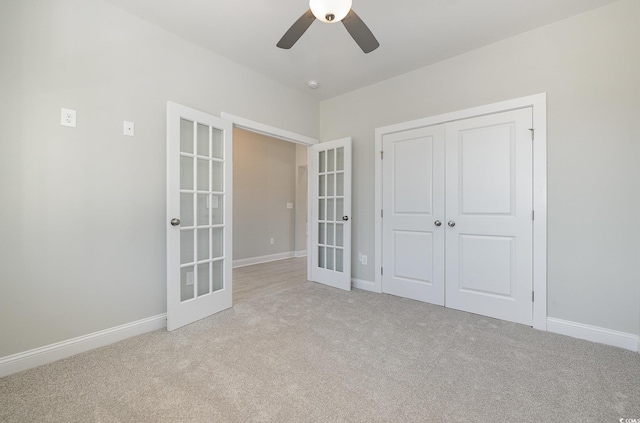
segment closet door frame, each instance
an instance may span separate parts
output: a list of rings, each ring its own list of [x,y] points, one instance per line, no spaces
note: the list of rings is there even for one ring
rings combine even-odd
[[[370,289],[375,292],[382,292],[382,231],[383,219],[381,212],[383,203],[382,194],[382,143],[384,135],[434,125],[490,114],[531,107],[533,111],[533,129],[532,133],[533,151],[533,207],[535,215],[533,222],[533,287],[535,294],[535,300],[533,304],[533,328],[547,331],[547,164],[547,152],[546,93],[534,95],[467,109],[378,128],[375,131],[375,270],[375,279]]]

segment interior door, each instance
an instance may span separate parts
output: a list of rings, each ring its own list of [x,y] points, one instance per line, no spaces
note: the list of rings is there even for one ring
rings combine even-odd
[[[351,291],[351,180],[352,176],[351,163],[352,154],[351,145],[351,137],[313,145],[309,149],[309,195],[311,202],[309,217],[311,232],[308,260],[308,280]]]
[[[446,210],[447,214],[446,239],[446,306],[483,315],[524,324],[532,324],[532,138],[529,130],[532,126],[532,110],[528,108],[452,122],[446,125]]]
[[[232,124],[222,119],[169,101],[167,109],[167,327],[170,331],[230,307],[232,303],[232,189]]]
[[[439,125],[384,135],[383,142],[382,176],[383,180],[383,263],[382,286],[383,292],[430,303],[444,305],[444,255],[445,227],[441,225],[445,218],[444,181],[444,125]]]

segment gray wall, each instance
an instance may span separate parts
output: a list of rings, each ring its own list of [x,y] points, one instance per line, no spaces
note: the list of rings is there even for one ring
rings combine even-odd
[[[323,141],[349,136],[354,137],[353,248],[354,278],[374,281],[374,265],[362,266],[355,259],[359,251],[374,256],[374,128],[542,92],[547,92],[548,109],[548,316],[639,335],[640,261],[640,125],[640,1],[624,0],[602,8],[544,27],[436,64],[320,103],[320,136]]]
[[[318,106],[317,101],[191,44],[118,9],[101,0],[0,1],[0,212],[0,357],[80,336],[166,312],[165,205],[165,149],[166,101],[170,100],[216,115],[225,112],[316,138],[318,130]],[[77,129],[60,127],[60,107],[77,109]],[[123,120],[135,121],[136,137],[122,136]]]
[[[252,258],[295,251],[295,209],[287,209],[287,203],[295,204],[296,168],[296,144],[240,129],[234,129],[234,170],[233,251],[234,260]],[[272,237],[275,241],[274,245],[269,244]]]

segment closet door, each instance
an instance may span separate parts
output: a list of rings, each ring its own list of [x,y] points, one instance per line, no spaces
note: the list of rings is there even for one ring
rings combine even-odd
[[[532,138],[529,130],[532,126],[532,110],[528,108],[458,121],[446,125],[446,306],[457,309],[528,325],[532,324],[532,194]]]
[[[383,137],[383,241],[383,261],[382,292],[440,305],[444,305],[444,236],[445,232],[444,219],[444,125],[438,125],[388,134]]]

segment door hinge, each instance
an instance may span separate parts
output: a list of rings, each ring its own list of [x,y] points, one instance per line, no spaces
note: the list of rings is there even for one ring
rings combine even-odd
[[[534,141],[535,131],[535,129],[534,128],[530,128],[529,130],[531,134],[531,140]]]
[[[536,211],[532,210],[532,220],[536,219],[535,218],[535,212]]]
[[[383,267],[381,267],[381,275],[383,275]]]
[[[383,151],[380,151],[380,157],[382,161],[383,159]]]
[[[383,209],[381,209],[381,213],[380,214],[382,219],[383,215]]]
[[[535,292],[533,290],[532,292],[532,302],[536,301],[535,300],[535,294],[534,296]]]

